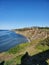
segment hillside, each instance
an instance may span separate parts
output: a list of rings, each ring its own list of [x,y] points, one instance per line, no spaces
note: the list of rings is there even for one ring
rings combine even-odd
[[[28,28],[18,29],[14,30],[16,33],[21,34],[25,36],[29,39],[30,39],[30,41],[37,39],[43,39],[48,37],[49,35],[49,28],[45,27],[46,28],[38,27],[34,27],[32,28]]]
[[[33,65],[31,64],[36,65],[48,65],[49,63],[49,55],[46,54],[49,54],[49,28],[39,28],[35,27],[37,28],[28,28],[20,29],[12,30],[19,34],[21,34],[27,37],[30,41],[30,42],[20,44],[12,48],[6,52],[0,53],[0,65],[2,64],[5,65]],[[47,52],[47,50],[48,50],[48,51]],[[36,62],[36,63],[35,64],[35,62]]]

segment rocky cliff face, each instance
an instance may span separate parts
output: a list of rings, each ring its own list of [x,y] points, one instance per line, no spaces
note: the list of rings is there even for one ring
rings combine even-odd
[[[17,29],[19,30],[15,30],[16,33],[21,34],[25,36],[32,41],[34,39],[43,39],[48,37],[49,35],[49,29],[46,29],[42,28],[44,29],[38,28],[29,28],[27,29],[19,29],[21,30]]]

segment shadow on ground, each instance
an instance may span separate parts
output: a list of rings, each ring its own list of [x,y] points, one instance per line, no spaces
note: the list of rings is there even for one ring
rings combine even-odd
[[[35,55],[31,56],[26,52],[26,54],[22,56],[21,60],[21,64],[16,64],[19,65],[47,65],[49,64],[45,61],[48,59],[49,59],[49,50],[46,50],[46,51],[39,53]]]
[[[2,61],[0,64],[0,65],[4,65],[5,61]]]

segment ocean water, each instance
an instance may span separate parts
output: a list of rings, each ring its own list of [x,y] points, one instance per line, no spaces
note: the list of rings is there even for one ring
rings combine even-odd
[[[7,30],[0,30],[0,52],[2,52],[6,51],[11,48],[21,43],[29,42],[28,41],[28,39],[22,35],[18,34],[15,33],[15,32]]]

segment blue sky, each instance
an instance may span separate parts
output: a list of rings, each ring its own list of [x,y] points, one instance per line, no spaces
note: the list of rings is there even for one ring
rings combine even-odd
[[[49,0],[0,0],[0,29],[10,29],[21,28],[35,26],[49,26]]]

